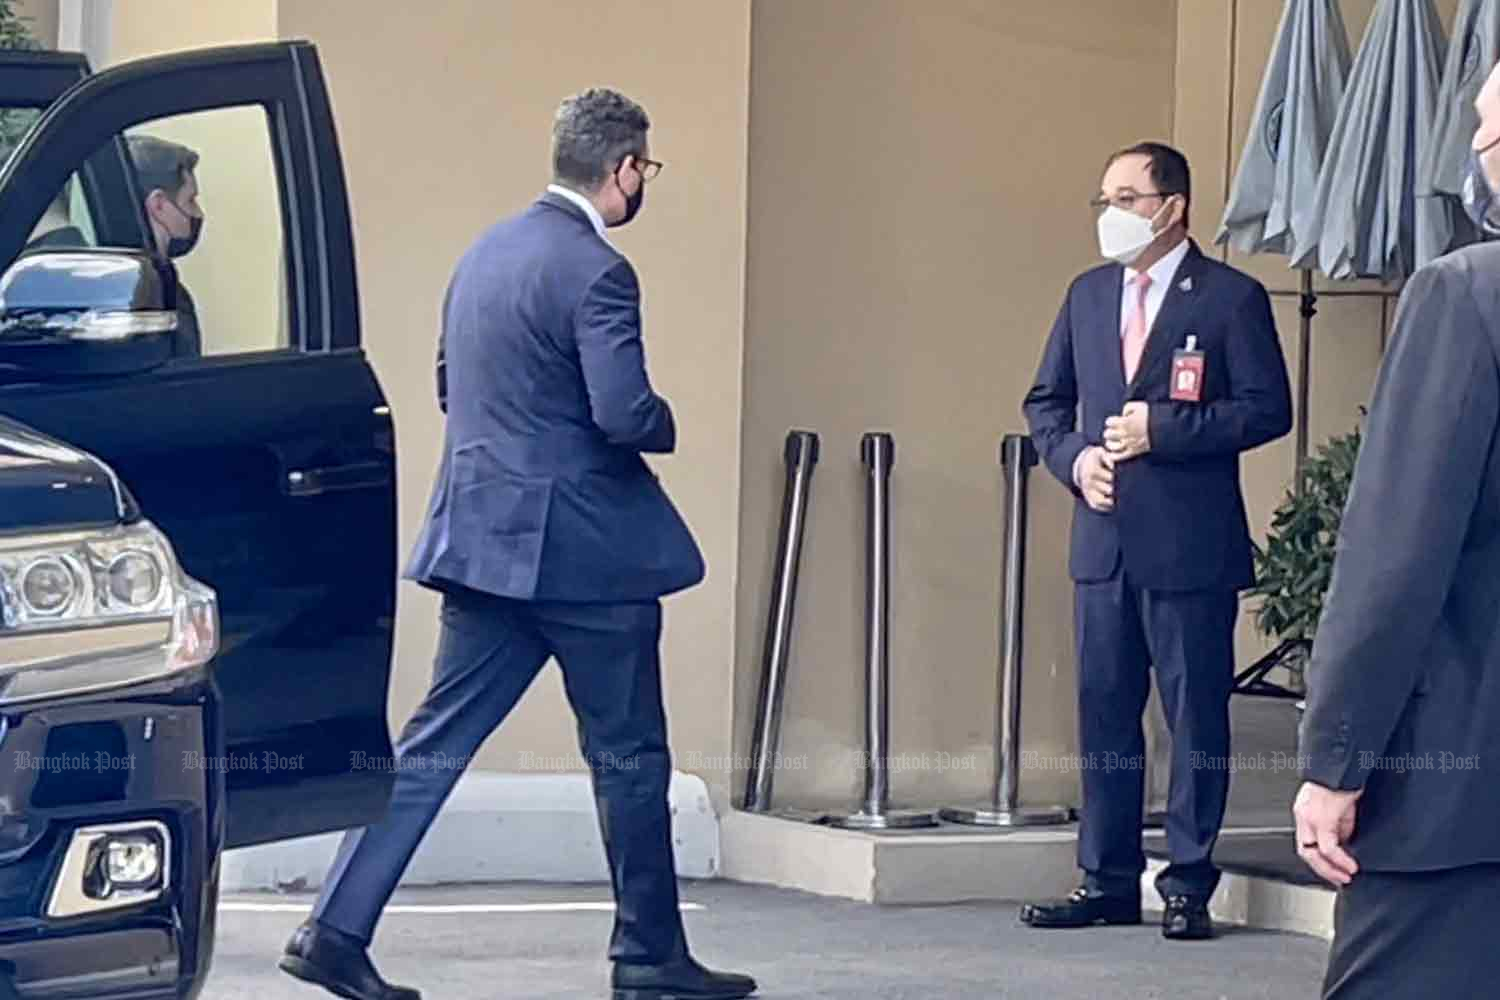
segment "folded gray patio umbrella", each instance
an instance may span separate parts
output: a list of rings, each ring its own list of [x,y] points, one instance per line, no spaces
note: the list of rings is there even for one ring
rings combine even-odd
[[[1316,237],[1318,184],[1323,163],[1337,123],[1351,69],[1350,43],[1338,0],[1286,0],[1217,240],[1245,253],[1275,253],[1287,255]],[[1303,303],[1297,367],[1297,489],[1308,446],[1307,408],[1312,307],[1311,273],[1303,269]]]
[[[1393,279],[1408,276],[1418,265],[1418,241],[1427,247],[1441,243],[1448,205],[1437,198],[1416,198],[1418,168],[1428,146],[1434,142],[1434,115],[1447,42],[1432,0],[1380,0],[1355,61],[1320,175],[1313,229],[1305,236],[1299,232],[1292,260],[1296,267],[1315,265],[1328,277],[1338,279],[1365,278]]]
[[[1473,102],[1489,71],[1500,59],[1500,0],[1462,0],[1448,49],[1435,113],[1433,140],[1427,147],[1419,171],[1418,197],[1436,197],[1446,202],[1449,231],[1436,234],[1437,242],[1424,241],[1418,245],[1418,264],[1424,264],[1450,250],[1473,242],[1478,235],[1461,208],[1461,193],[1465,163],[1478,120]]]
[[[1243,253],[1291,253],[1298,236],[1311,228],[1321,164],[1334,128],[1352,60],[1347,33],[1337,0],[1288,0],[1285,6],[1217,240]]]

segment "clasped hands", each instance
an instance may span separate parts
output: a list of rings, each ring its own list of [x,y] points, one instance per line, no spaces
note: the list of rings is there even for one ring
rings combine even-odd
[[[1142,456],[1150,451],[1148,408],[1145,402],[1133,401],[1126,404],[1121,414],[1106,420],[1103,448],[1095,446],[1086,449],[1080,461],[1078,484],[1088,505],[1093,509],[1102,513],[1112,511],[1114,503],[1114,469],[1117,464]]]

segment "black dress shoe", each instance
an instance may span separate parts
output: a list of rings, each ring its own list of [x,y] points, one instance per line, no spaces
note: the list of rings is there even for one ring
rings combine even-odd
[[[1022,922],[1034,927],[1059,928],[1087,927],[1100,924],[1109,925],[1133,925],[1141,923],[1141,909],[1139,895],[1108,895],[1080,887],[1064,899],[1024,904],[1019,917]]]
[[[1206,902],[1192,900],[1187,897],[1175,896],[1167,900],[1162,922],[1163,937],[1173,940],[1206,940],[1215,936],[1214,926]]]
[[[278,966],[281,970],[302,981],[319,986],[346,1000],[420,1000],[420,993],[412,989],[388,984],[379,976],[369,959],[362,941],[336,930],[310,921],[300,926],[289,941]]]
[[[707,970],[691,958],[685,957],[671,963],[659,965],[615,963],[612,976],[613,1000],[737,1000],[751,995],[757,988],[756,981],[747,976]]]

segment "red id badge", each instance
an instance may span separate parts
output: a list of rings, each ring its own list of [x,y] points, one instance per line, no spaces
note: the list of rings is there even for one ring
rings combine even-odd
[[[1205,357],[1203,352],[1196,349],[1196,337],[1189,337],[1186,349],[1177,350],[1174,354],[1171,372],[1171,385],[1170,398],[1174,401],[1198,403],[1202,398],[1202,386],[1205,369]]]

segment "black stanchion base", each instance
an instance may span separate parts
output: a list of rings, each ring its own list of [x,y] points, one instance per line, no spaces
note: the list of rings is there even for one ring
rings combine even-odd
[[[993,803],[968,807],[953,807],[941,809],[941,818],[948,822],[963,825],[990,827],[1023,827],[1061,824],[1071,822],[1074,818],[1073,809],[1064,806],[1019,807],[1008,809],[1002,808]]]
[[[1234,694],[1295,700],[1305,698],[1305,692],[1291,689],[1267,680],[1270,672],[1290,660],[1299,659],[1305,660],[1312,643],[1301,639],[1291,639],[1284,641],[1235,677],[1231,691]]]
[[[893,830],[931,827],[939,825],[937,817],[933,812],[918,810],[890,810],[879,813],[872,813],[862,810],[855,814],[829,819],[828,824],[838,828],[854,830]]]
[[[788,807],[783,809],[779,809],[769,814],[776,818],[791,821],[814,825],[823,825],[828,823],[834,818],[834,814],[813,810]]]

